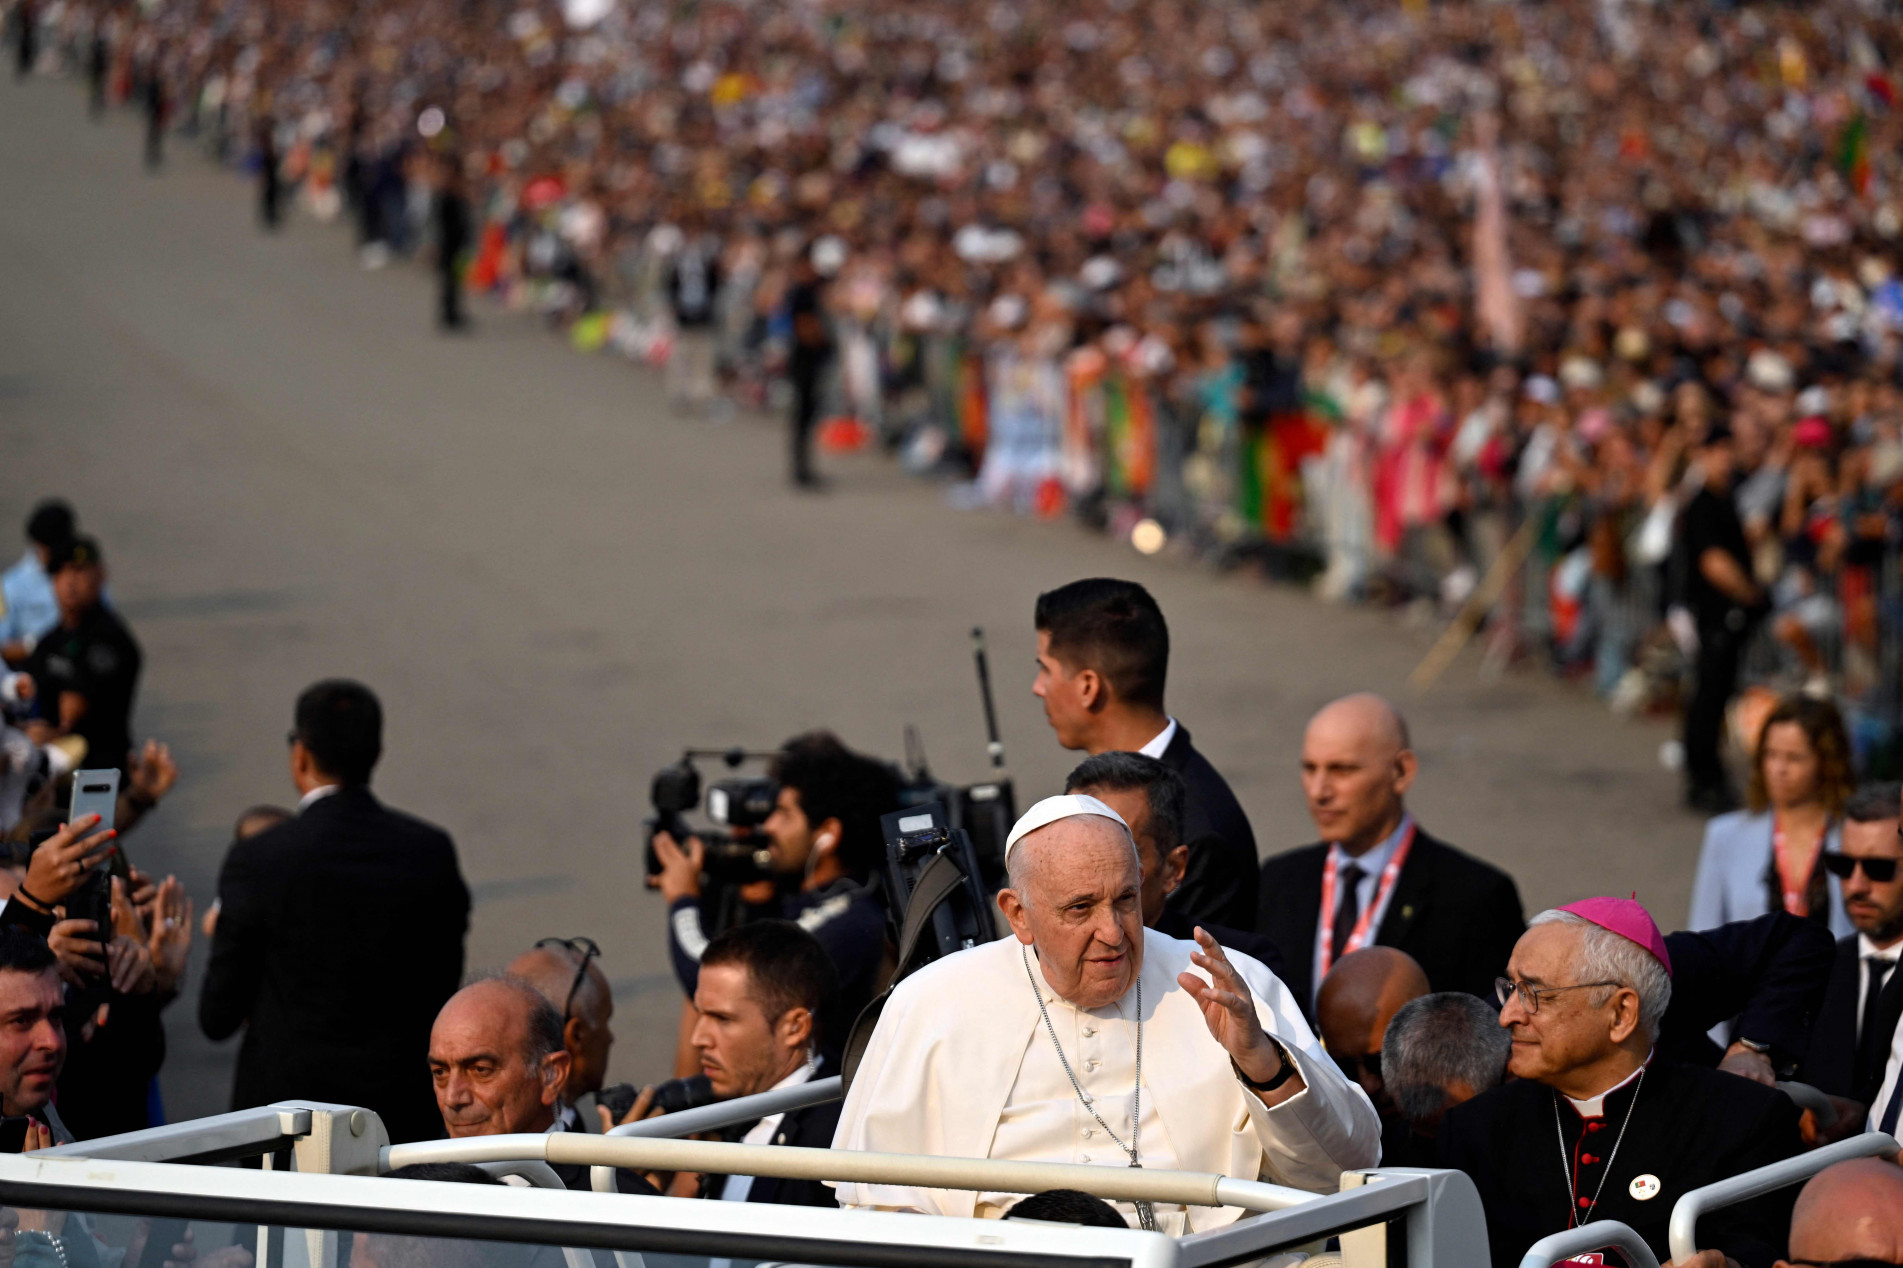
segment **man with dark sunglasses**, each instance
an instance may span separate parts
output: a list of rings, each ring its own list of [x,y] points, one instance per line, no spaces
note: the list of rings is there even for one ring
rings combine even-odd
[[[1795,1204],[1787,1258],[1779,1261],[1777,1268],[1896,1268],[1903,1263],[1903,1169],[1890,1160],[1867,1158],[1838,1163],[1819,1173],[1806,1184]]]
[[[599,963],[601,948],[590,938],[577,936],[570,938],[545,937],[511,963],[506,972],[532,984],[561,1013],[564,1045],[571,1058],[557,1117],[564,1130],[584,1130],[575,1107],[581,1096],[601,1091],[615,1035],[609,1025],[613,1014],[612,990]]]
[[[1896,1129],[1899,1075],[1903,1060],[1896,1041],[1903,1012],[1903,974],[1897,970],[1903,951],[1903,882],[1898,865],[1903,858],[1903,839],[1898,838],[1903,785],[1879,782],[1859,789],[1846,804],[1840,851],[1823,856],[1823,864],[1841,888],[1846,913],[1858,932],[1840,941],[1801,1077],[1831,1095],[1857,1102],[1858,1113],[1844,1116],[1846,1128]]]

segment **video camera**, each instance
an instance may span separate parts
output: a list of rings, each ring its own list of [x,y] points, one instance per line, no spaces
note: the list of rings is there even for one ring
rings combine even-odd
[[[778,783],[764,776],[721,778],[705,788],[705,814],[717,826],[705,829],[688,824],[685,814],[703,806],[702,778],[696,761],[718,759],[733,771],[750,761],[770,761],[775,754],[735,748],[722,749],[687,748],[678,761],[657,771],[650,784],[650,800],[655,813],[646,820],[646,873],[652,878],[663,870],[654,846],[655,833],[665,831],[682,846],[690,835],[703,843],[703,926],[709,936],[740,924],[745,917],[742,888],[755,883],[782,880],[773,870],[760,829],[778,801]]]

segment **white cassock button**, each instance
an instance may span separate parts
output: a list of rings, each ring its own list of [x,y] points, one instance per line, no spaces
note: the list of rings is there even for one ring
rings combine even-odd
[[[1661,1192],[1662,1186],[1661,1182],[1655,1175],[1643,1174],[1633,1179],[1629,1187],[1630,1194],[1635,1200],[1646,1201],[1655,1197]]]
[[[1094,1059],[1090,1059],[1085,1062],[1086,1069],[1093,1072],[1098,1069],[1100,1062]]]
[[[1082,1135],[1084,1139],[1091,1139],[1094,1135],[1094,1129],[1087,1128],[1082,1130]]]
[[[1094,1037],[1097,1032],[1095,1026],[1085,1026],[1082,1031],[1083,1036],[1087,1038]]]

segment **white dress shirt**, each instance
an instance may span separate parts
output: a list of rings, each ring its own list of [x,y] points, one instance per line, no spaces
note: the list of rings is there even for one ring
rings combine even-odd
[[[1075,1164],[1128,1165],[1128,1157],[1077,1096],[1040,1017],[997,1125],[991,1156],[1017,1160]],[[1038,983],[1059,1041],[1081,1088],[1094,1099],[1096,1112],[1126,1145],[1132,1140],[1132,1093],[1136,1083],[1136,1035],[1134,991],[1107,1007],[1084,1011],[1063,1000],[1047,983],[1033,956]],[[1175,1170],[1178,1163],[1151,1096],[1141,1098],[1141,1130],[1138,1135],[1139,1161],[1148,1169]],[[983,1218],[998,1218],[1024,1197],[1021,1193],[980,1193],[977,1214]],[[1155,1210],[1160,1229],[1173,1235],[1184,1233],[1185,1209],[1176,1205]],[[1135,1226],[1134,1204],[1112,1203]]]
[[[1179,728],[1177,721],[1170,717],[1165,728],[1156,736],[1137,750],[1142,755],[1161,760],[1176,735]]]
[[[300,813],[316,802],[339,792],[342,788],[337,783],[319,785],[303,795],[298,802],[297,811]]]
[[[1376,899],[1381,875],[1413,824],[1411,813],[1404,813],[1402,819],[1390,835],[1358,858],[1348,854],[1338,841],[1329,845],[1329,858],[1334,861],[1337,877],[1351,863],[1363,870],[1363,875],[1357,883],[1357,912],[1367,912]],[[1374,934],[1378,932],[1393,892],[1391,888],[1389,893],[1382,897],[1369,922],[1370,938],[1368,945],[1372,945]],[[1312,964],[1320,965],[1323,957],[1325,921],[1318,917]],[[1312,987],[1312,996],[1318,998],[1321,983],[1318,975]],[[1339,891],[1335,901],[1339,903]]]
[[[1879,1091],[1869,1111],[1868,1127],[1871,1131],[1879,1130],[1882,1116],[1896,1090],[1899,1076],[1903,1071],[1903,1024],[1899,1024],[1893,1036]],[[1870,967],[1866,959],[1872,956],[1890,961],[1895,966],[1903,955],[1903,942],[1894,943],[1887,948],[1878,948],[1866,935],[1858,934],[1859,972],[1856,1020],[1860,1042],[1864,1002],[1869,987]],[[1903,970],[1893,966],[1883,988],[1889,990],[1896,974]]]

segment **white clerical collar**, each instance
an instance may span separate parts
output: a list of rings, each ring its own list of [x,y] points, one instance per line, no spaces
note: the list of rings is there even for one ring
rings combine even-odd
[[[1161,760],[1179,730],[1178,722],[1170,716],[1164,729],[1156,736],[1136,751],[1142,755]]]
[[[1641,1075],[1652,1059],[1652,1053],[1649,1053],[1644,1063],[1620,1082],[1593,1097],[1583,1100],[1567,1097],[1569,1101],[1583,1119],[1594,1119],[1604,1117],[1604,1103],[1607,1097],[1633,1082]]]
[[[1349,855],[1340,842],[1331,843],[1330,850],[1338,869],[1352,863],[1362,871],[1364,878],[1380,876],[1400,843],[1412,826],[1411,814],[1405,811],[1395,830],[1374,847],[1358,857]]]
[[[341,785],[333,783],[318,786],[303,795],[298,804],[297,808],[300,813],[316,802],[341,791]]]
[[[1879,948],[1866,934],[1858,933],[1859,959],[1867,959],[1873,957],[1895,963],[1903,956],[1903,941],[1894,942],[1888,947]]]

